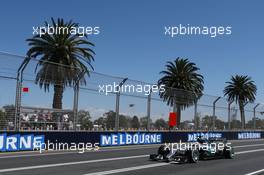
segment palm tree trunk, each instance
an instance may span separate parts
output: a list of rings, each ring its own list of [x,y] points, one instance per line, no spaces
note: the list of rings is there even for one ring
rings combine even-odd
[[[240,113],[241,119],[241,129],[245,129],[245,118],[244,105],[242,102],[239,102]]]
[[[176,98],[174,95],[173,102],[173,112],[177,114],[177,122],[176,120],[177,123],[176,124],[179,129],[181,117],[181,106],[180,105],[176,103]]]
[[[175,97],[174,96],[173,103],[173,112],[176,113],[177,111],[177,106]]]
[[[180,127],[181,117],[181,107],[178,103],[177,106],[177,127],[179,128]]]
[[[54,91],[53,104],[53,108],[58,109],[62,109],[62,105],[63,91],[63,86],[59,85],[54,85]]]

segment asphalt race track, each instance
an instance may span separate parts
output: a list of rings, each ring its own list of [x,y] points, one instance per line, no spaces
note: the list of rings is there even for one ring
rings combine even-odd
[[[109,174],[142,175],[172,175],[176,174],[183,175],[199,175],[203,174],[214,175],[224,175],[229,174],[233,175],[258,174],[264,174],[264,140],[248,141],[234,141],[235,150],[236,154],[235,159],[231,160],[224,159],[200,161],[196,164],[171,164],[159,162],[153,162],[148,160],[148,154],[155,153],[158,146],[156,145],[152,145],[117,148],[105,148],[95,152],[86,152],[82,154],[74,152],[49,152],[40,154],[35,152],[11,153],[0,153],[0,175],[45,175],[49,174],[54,175],[105,175]]]

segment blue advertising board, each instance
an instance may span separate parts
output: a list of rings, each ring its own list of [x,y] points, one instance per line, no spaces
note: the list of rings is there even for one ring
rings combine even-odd
[[[50,142],[55,143],[93,143],[100,143],[100,146],[112,146],[135,145],[151,144],[170,143],[175,143],[180,141],[185,142],[189,142],[196,141],[197,137],[201,136],[207,138],[225,138],[228,140],[255,139],[259,139],[264,138],[264,131],[212,131],[206,132],[184,131],[175,131],[153,132],[132,132],[124,132],[104,131],[100,132],[70,131],[24,131],[19,132],[11,131],[2,131],[0,134],[0,152],[13,151],[33,150],[36,145]]]
[[[195,133],[189,133],[187,134],[188,138],[187,141],[190,142],[197,141],[198,136],[199,137],[202,137],[207,139],[212,138],[222,138],[223,136],[223,134],[219,132],[199,132]]]
[[[137,132],[139,133],[119,133],[107,135],[104,134],[100,135],[100,146],[112,146],[129,145],[148,144],[153,144],[162,143],[162,134],[160,133],[143,133]]]
[[[45,136],[43,135],[33,135],[35,134],[21,135],[19,134],[9,135],[6,133],[1,133],[0,136],[0,151],[3,152],[19,151],[32,150],[36,149],[43,148],[45,141]]]
[[[261,139],[261,132],[240,132],[236,133],[238,134],[238,140],[253,139]]]

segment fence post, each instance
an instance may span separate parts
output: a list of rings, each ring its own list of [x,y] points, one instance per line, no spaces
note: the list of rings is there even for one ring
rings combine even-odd
[[[119,107],[120,103],[119,105],[120,101],[120,92],[117,92],[116,97],[116,106],[115,113],[116,111],[115,122],[115,131],[118,131],[119,129]]]
[[[75,132],[77,129],[77,127],[76,127],[78,123],[76,122],[80,121],[78,119],[78,110],[79,94],[79,89],[80,91],[79,84],[80,80],[82,79],[86,72],[84,71],[82,71],[78,76],[76,80],[75,79],[74,90],[74,97],[73,112],[74,122],[73,120],[73,125]]]
[[[216,117],[215,112],[216,108],[215,110],[216,107],[216,104],[218,100],[220,100],[221,97],[218,97],[213,103],[213,120],[212,129],[215,130],[215,125]]]
[[[75,131],[77,130],[78,118],[78,108],[79,92],[79,83],[78,81],[74,88],[74,97],[73,112],[74,121],[73,126]]]
[[[253,128],[255,131],[256,127],[256,108],[261,104],[258,103],[253,109]]]
[[[18,109],[19,97],[20,95],[19,94],[21,90],[20,82],[19,77],[20,77],[20,73],[18,70],[17,75],[16,90],[15,105],[15,112],[14,119],[15,119],[14,123],[15,127],[14,125],[16,131],[18,131],[17,121],[19,113]]]
[[[115,131],[118,131],[119,129],[119,114],[120,98],[120,94],[121,88],[125,82],[126,82],[128,78],[126,78],[122,80],[119,84],[117,88],[119,89],[115,89],[116,93],[116,108],[115,113],[116,111],[115,122]]]
[[[234,101],[230,101],[229,103],[228,101],[228,130],[231,130],[231,106]]]
[[[15,117],[15,122],[14,126],[16,131],[19,131],[20,129],[20,115],[21,103],[22,89],[23,77],[23,73],[30,60],[30,58],[28,57],[26,57],[19,67],[17,71],[17,78],[16,89],[15,106],[15,114],[14,119]]]
[[[151,106],[151,94],[152,92],[151,89],[147,99],[147,131],[151,130],[150,129],[150,120]]]

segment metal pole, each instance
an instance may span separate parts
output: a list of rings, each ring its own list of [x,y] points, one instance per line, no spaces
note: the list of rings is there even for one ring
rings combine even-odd
[[[76,117],[77,119],[76,114],[76,105],[77,97],[76,99],[77,95],[76,92],[77,90],[75,85],[74,88],[74,95],[73,110],[73,127],[74,131],[78,130],[76,128],[77,123],[76,125]]]
[[[20,75],[19,91],[18,106],[18,121],[17,119],[18,132],[20,129],[21,122],[20,119],[21,108],[22,94],[23,78],[23,74],[26,67],[29,62],[27,62],[23,65]]]
[[[120,93],[119,91],[116,95],[116,110],[115,125],[115,131],[118,131],[119,129],[119,109],[120,97]]]
[[[74,90],[74,97],[73,112],[74,117],[73,121],[73,125],[75,132],[77,129],[77,124],[79,124],[78,121],[79,121],[78,118],[78,109],[79,93],[79,83],[81,79],[81,77],[82,79],[85,73],[85,71],[82,71],[79,75],[75,81]]]
[[[247,101],[244,105],[244,120],[245,118],[245,106],[250,102]],[[241,121],[242,125],[242,129],[246,129],[244,128],[246,127],[244,122]],[[244,126],[243,127],[243,125],[244,125]]]
[[[76,102],[75,107],[75,117],[76,123],[75,121],[76,125],[80,125],[79,119],[78,116],[78,108],[79,94],[79,81],[78,84],[76,86],[76,100],[75,104]],[[76,126],[75,129],[77,129]]]
[[[253,109],[253,116],[254,114],[253,119],[253,128],[255,131],[256,127],[256,108],[261,104],[258,103]]]
[[[151,130],[150,129],[150,120],[151,106],[151,95],[152,91],[150,89],[150,92],[148,96],[147,103],[147,131]]]
[[[15,105],[15,113],[14,117],[15,121],[14,120],[15,124],[14,122],[15,127],[14,125],[16,132],[18,130],[17,127],[17,120],[18,116],[17,118],[18,114],[18,104],[19,92],[21,88],[20,85],[19,76],[20,78],[20,71],[18,71],[17,74],[16,90]]]
[[[18,131],[20,130],[20,122],[19,119],[20,121],[20,116],[21,100],[22,88],[23,76],[23,72],[25,69],[30,60],[30,57],[26,57],[19,67],[17,71],[17,78],[16,89],[15,106],[15,130]]]
[[[16,131],[19,131],[20,129],[20,118],[21,108],[22,94],[22,90],[23,82],[20,77],[20,80],[18,82],[18,97],[17,101],[18,99],[17,104],[17,112],[15,117],[16,121]]]
[[[128,79],[129,78],[126,78],[124,79],[119,83],[118,90],[116,88],[117,93],[116,94],[116,108],[115,113],[116,111],[115,122],[115,131],[118,131],[119,129],[119,114],[120,98],[120,93],[121,89],[120,89],[123,85]]]
[[[215,130],[215,122],[216,118],[215,111],[217,101],[220,100],[221,97],[218,97],[213,103],[213,124],[212,129]]]
[[[229,103],[228,101],[228,129],[231,130],[231,106],[234,101],[230,101]]]
[[[198,127],[197,122],[197,100],[195,100],[194,107],[194,126],[195,128],[193,129],[197,130],[198,129],[197,125]]]

